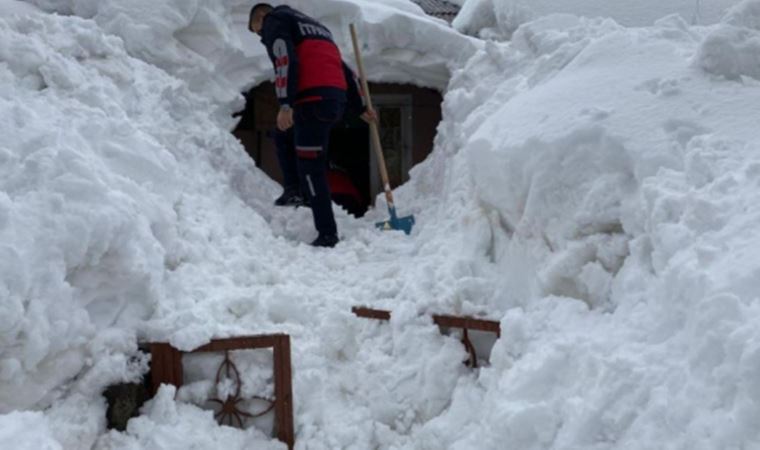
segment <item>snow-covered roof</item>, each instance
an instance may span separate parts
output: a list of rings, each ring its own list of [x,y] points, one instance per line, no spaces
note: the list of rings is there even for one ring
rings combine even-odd
[[[481,42],[463,35],[441,21],[431,17],[430,12],[443,12],[445,5],[454,5],[442,0],[424,0],[424,5],[405,0],[331,0],[317,3],[312,0],[289,0],[287,4],[319,20],[330,29],[348,64],[354,66],[354,59],[348,27],[351,22],[357,25],[368,77],[373,82],[404,83],[441,90],[446,88],[453,68],[460,66],[481,46]],[[237,31],[242,43],[241,49],[246,58],[244,65],[236,61],[232,68],[248,86],[268,80],[273,76],[271,65],[258,38],[247,31],[248,5],[243,3],[236,12]],[[429,7],[427,15],[424,6]]]
[[[445,0],[412,0],[417,4],[429,15],[443,19],[451,23],[460,11],[460,7],[459,6]]]

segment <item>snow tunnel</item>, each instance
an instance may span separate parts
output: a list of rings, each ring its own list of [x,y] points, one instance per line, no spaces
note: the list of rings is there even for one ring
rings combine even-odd
[[[381,83],[370,83],[370,89],[375,107],[379,115],[381,140],[392,187],[397,187],[408,181],[411,168],[425,159],[432,150],[437,127],[441,120],[442,95],[438,90],[405,84]],[[329,149],[330,177],[335,202],[357,217],[362,216],[372,204],[377,195],[383,190],[378,173],[377,162],[372,152],[368,125],[359,118],[346,117],[332,130]],[[246,92],[246,106],[234,133],[258,167],[276,181],[282,183],[282,175],[277,160],[273,136],[278,107],[274,86],[271,82],[266,82]]]

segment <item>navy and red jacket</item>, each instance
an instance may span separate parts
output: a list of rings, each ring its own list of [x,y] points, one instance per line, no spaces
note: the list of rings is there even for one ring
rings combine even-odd
[[[261,33],[263,43],[275,68],[275,83],[278,100],[281,105],[293,107],[297,104],[312,101],[331,100],[348,101],[347,110],[359,115],[366,110],[363,94],[357,78],[352,70],[342,61],[340,52],[333,40],[331,32],[322,24],[294,9],[283,5],[275,8],[265,17]]]

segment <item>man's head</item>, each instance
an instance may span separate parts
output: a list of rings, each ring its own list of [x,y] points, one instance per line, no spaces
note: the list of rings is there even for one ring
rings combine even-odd
[[[249,21],[249,30],[259,35],[263,26],[263,21],[267,14],[273,10],[273,6],[267,3],[258,3],[251,9]]]

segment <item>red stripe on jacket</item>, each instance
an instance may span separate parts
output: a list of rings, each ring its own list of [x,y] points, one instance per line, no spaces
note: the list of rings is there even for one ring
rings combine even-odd
[[[296,47],[299,65],[298,93],[313,88],[331,87],[346,90],[347,86],[343,70],[341,55],[336,45],[332,41],[315,39],[306,39]]]

